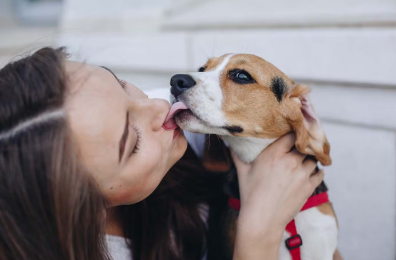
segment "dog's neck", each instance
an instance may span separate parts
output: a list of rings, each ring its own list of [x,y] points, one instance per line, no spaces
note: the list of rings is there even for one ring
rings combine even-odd
[[[225,136],[220,136],[238,156],[243,162],[249,163],[253,161],[263,150],[277,139],[265,139],[250,137],[245,137]]]

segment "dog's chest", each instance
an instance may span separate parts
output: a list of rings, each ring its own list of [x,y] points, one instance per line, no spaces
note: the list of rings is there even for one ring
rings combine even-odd
[[[300,212],[297,215],[294,220],[297,232],[300,236],[302,240],[302,245],[300,248],[300,260],[332,260],[336,249],[338,230],[336,219],[333,215],[325,214],[324,208],[332,208],[330,203],[327,202],[317,207],[308,208]],[[236,171],[232,169],[229,173],[227,180],[224,186],[225,193],[232,198],[239,198],[239,189]],[[279,250],[279,260],[292,260],[291,253],[287,248],[285,243],[285,241],[293,235],[285,230],[283,236]],[[229,212],[231,221],[231,223],[237,221],[237,215],[234,215],[239,208],[229,201],[229,205],[234,211]],[[315,191],[313,195],[316,197],[318,194],[322,194],[328,190],[323,182]],[[234,230],[231,225],[228,229]],[[234,244],[232,240],[230,244]]]
[[[301,256],[301,260],[332,260],[335,249],[336,251],[338,229],[336,220],[334,216],[323,214],[316,206],[301,212],[296,216],[295,221],[298,234],[301,236],[303,244],[300,248]],[[251,161],[274,140],[269,140],[254,138],[250,138],[222,137],[235,152],[239,155],[248,155],[249,158],[244,161]],[[227,180],[224,185],[224,191],[229,197],[239,198],[239,186],[235,168],[228,172]],[[279,251],[279,260],[293,260],[289,251],[285,245],[285,241],[291,236],[288,232],[284,230],[283,237]],[[197,140],[192,140],[191,136],[187,135],[186,136],[190,144],[196,142],[204,142],[209,139],[203,135]],[[313,196],[327,191],[326,186],[322,183],[315,191]],[[197,154],[201,154],[209,149],[204,149],[205,144],[199,149],[193,149]],[[212,140],[212,146],[207,146],[214,148],[213,145],[217,140]],[[231,218],[233,221],[237,221],[237,218]]]
[[[336,249],[337,243],[338,230],[336,220],[333,216],[323,214],[316,207],[300,212],[295,218],[296,225],[298,234],[301,236],[303,245],[300,248],[302,260],[333,260],[333,255]],[[284,241],[290,237],[290,234],[286,231],[283,232],[283,240],[279,252],[279,260],[292,260],[290,252],[286,247]]]
[[[244,137],[224,136],[220,136],[226,143],[238,156],[242,161],[249,163],[253,161],[263,150],[277,139],[265,139],[250,137]]]

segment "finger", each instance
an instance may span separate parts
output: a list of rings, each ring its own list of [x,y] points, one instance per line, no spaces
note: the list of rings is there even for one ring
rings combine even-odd
[[[324,172],[323,170],[319,170],[318,172],[312,175],[311,176],[309,179],[312,186],[310,186],[314,189],[319,186],[322,181],[323,181],[324,177]]]
[[[306,159],[308,155],[304,154],[300,152],[296,149],[291,149],[293,150],[289,152],[289,155],[294,156],[301,162],[305,160],[305,157]]]
[[[268,147],[268,149],[272,150],[272,152],[281,153],[285,154],[291,151],[291,150],[295,144],[296,138],[296,137],[294,133],[290,133],[283,136],[277,140]]]
[[[237,173],[241,174],[245,174],[249,171],[251,167],[250,164],[244,162],[240,160],[238,156],[235,152],[231,150],[231,155],[233,159],[236,169],[237,169]]]
[[[310,176],[315,169],[316,169],[317,165],[317,161],[311,157],[307,157],[309,158],[307,159],[303,162],[303,167],[306,171],[307,176]]]

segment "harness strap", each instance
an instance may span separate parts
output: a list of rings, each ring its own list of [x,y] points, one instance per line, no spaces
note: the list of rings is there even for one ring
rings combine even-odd
[[[228,202],[228,206],[232,209],[238,211],[240,211],[241,203],[240,205],[240,200],[236,198],[230,197],[229,196]]]
[[[300,212],[311,208],[314,207],[318,206],[325,203],[329,202],[328,192],[324,192],[310,197],[304,205],[300,211]]]
[[[301,253],[300,248],[303,244],[301,236],[298,234],[296,225],[294,219],[288,223],[285,230],[290,234],[290,238],[286,239],[285,244],[289,251],[293,260],[301,260]],[[300,212],[320,205],[329,202],[329,199],[327,191],[312,196],[309,198],[302,208]],[[228,206],[232,209],[239,211],[241,206],[240,200],[232,197],[228,198]]]
[[[286,238],[285,244],[289,251],[291,255],[292,260],[301,260],[301,255],[300,246],[302,246],[302,241],[301,236],[297,233],[297,229],[295,224],[295,220],[293,219],[292,221],[288,223],[285,230],[291,235],[287,240]]]

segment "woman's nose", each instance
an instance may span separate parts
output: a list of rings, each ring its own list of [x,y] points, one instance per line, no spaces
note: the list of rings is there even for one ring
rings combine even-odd
[[[161,129],[167,115],[170,109],[170,105],[166,100],[160,99],[151,99],[147,102],[149,102],[148,107],[147,106],[148,111],[151,115],[150,117],[152,129],[153,131],[157,131]]]

